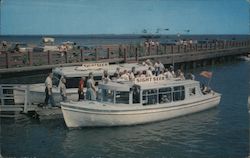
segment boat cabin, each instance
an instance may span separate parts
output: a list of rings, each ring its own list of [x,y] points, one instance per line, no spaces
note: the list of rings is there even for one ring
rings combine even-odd
[[[79,80],[80,82],[81,77],[85,77],[87,81],[87,78],[90,72],[92,72],[94,76],[94,79],[98,85],[98,82],[102,80],[103,71],[107,69],[110,76],[112,78],[117,68],[118,67],[119,67],[121,71],[127,70],[131,70],[133,66],[138,71],[142,71],[147,69],[147,67],[137,63],[119,64],[115,64],[111,65],[108,63],[104,63],[106,62],[102,63],[86,63],[81,66],[61,67],[53,69],[53,85],[57,87],[59,87],[61,80],[62,77],[66,78],[66,88],[78,88]]]
[[[170,103],[180,101],[197,97],[201,96],[202,94],[200,90],[200,85],[198,81],[190,80],[181,80],[177,79],[173,80],[169,80],[164,77],[158,77],[156,76],[154,77],[136,78],[134,82],[124,81],[111,81],[104,83],[100,83],[98,87],[98,101],[103,102],[114,104],[137,104],[145,106],[149,105],[162,104]]]

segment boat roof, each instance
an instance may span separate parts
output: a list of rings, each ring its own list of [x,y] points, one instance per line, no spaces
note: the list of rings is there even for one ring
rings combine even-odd
[[[139,86],[142,90],[160,88],[166,87],[181,86],[194,84],[198,84],[200,82],[193,80],[181,80],[178,78],[172,79],[168,79],[164,78],[164,79],[156,81],[148,82],[138,83],[134,81],[121,81],[123,80],[115,81],[111,81],[104,83],[99,83],[98,87],[104,89],[114,90],[121,91],[128,91],[134,86]],[[158,76],[153,76],[155,77],[150,77],[153,78],[158,78]],[[149,76],[148,78],[150,78]]]
[[[88,76],[90,72],[92,72],[94,76],[102,76],[104,70],[107,70],[109,74],[109,75],[113,75],[118,67],[119,67],[121,72],[125,70],[131,70],[133,66],[134,68],[135,66],[136,71],[140,71],[147,70],[148,68],[148,67],[138,63],[132,63],[118,64],[114,64],[110,65],[107,63],[88,63],[92,66],[87,66],[83,64],[82,66],[78,66],[62,67],[57,68],[53,69],[53,73],[56,73],[62,75],[66,77],[77,77]]]

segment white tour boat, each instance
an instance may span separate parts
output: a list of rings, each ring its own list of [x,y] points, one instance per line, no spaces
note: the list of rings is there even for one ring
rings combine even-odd
[[[81,77],[85,77],[87,78],[90,72],[92,72],[94,76],[94,80],[97,82],[101,80],[102,79],[103,71],[107,70],[110,76],[113,76],[117,68],[119,67],[121,72],[125,70],[131,70],[134,66],[136,71],[141,71],[146,70],[149,68],[148,67],[141,64],[135,63],[116,64],[102,63],[86,63],[81,66],[60,67],[52,70],[53,74],[53,89],[52,87],[53,96],[55,103],[59,105],[59,104],[62,99],[60,93],[60,89],[61,79],[62,77],[66,78],[67,97],[69,101],[70,100],[77,101],[78,99],[78,85]],[[44,103],[45,95],[45,84],[43,83],[37,83],[39,84],[34,84],[30,85],[29,90],[29,98],[31,103],[40,104],[40,103]],[[15,103],[24,103],[24,90],[26,86],[19,86],[14,89],[14,95]]]
[[[106,83],[99,83],[98,90],[97,100],[95,101],[86,100],[78,102],[61,102],[61,107],[66,125],[70,128],[78,127],[101,126],[117,126],[141,124],[164,120],[197,112],[202,111],[216,106],[220,103],[221,94],[211,91],[207,94],[203,94],[200,88],[200,84],[198,81],[190,80],[184,80],[176,79],[168,80],[164,77],[158,77],[137,78],[133,81],[110,81]]]

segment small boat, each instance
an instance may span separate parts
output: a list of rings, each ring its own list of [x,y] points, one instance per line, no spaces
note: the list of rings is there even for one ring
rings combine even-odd
[[[114,126],[124,126],[142,124],[165,120],[205,110],[217,106],[219,103],[221,98],[221,94],[211,91],[205,94],[203,94],[200,88],[200,84],[198,81],[190,80],[181,80],[177,78],[173,79],[167,79],[164,77],[155,76],[151,77],[135,78],[135,81],[112,81],[101,83],[99,83],[98,90],[97,100],[86,100],[78,102],[61,102],[61,107],[66,125],[70,128],[85,127]]]
[[[82,66],[59,67],[52,70],[53,74],[53,85],[52,89],[54,101],[58,106],[60,102],[62,98],[61,99],[60,91],[61,79],[62,77],[66,78],[67,97],[69,101],[70,100],[77,101],[78,99],[78,85],[81,78],[82,77],[86,77],[86,79],[91,71],[94,75],[94,79],[97,83],[102,79],[103,71],[107,69],[109,74],[112,78],[117,68],[119,67],[121,71],[127,70],[131,70],[133,66],[134,68],[135,66],[136,71],[141,71],[146,70],[149,68],[148,67],[138,63],[113,64],[111,64],[103,62],[104,63],[87,63],[80,65]],[[29,94],[30,102],[36,104],[44,103],[45,95],[45,84],[43,83],[40,83],[36,84],[32,84],[30,85]],[[14,95],[15,103],[20,104],[20,103],[24,103],[24,92],[25,86],[19,86],[14,89]]]

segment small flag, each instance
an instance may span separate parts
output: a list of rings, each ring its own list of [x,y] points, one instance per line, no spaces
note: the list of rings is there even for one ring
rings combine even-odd
[[[211,78],[212,76],[212,72],[207,71],[203,71],[199,74],[202,76],[207,78]]]

